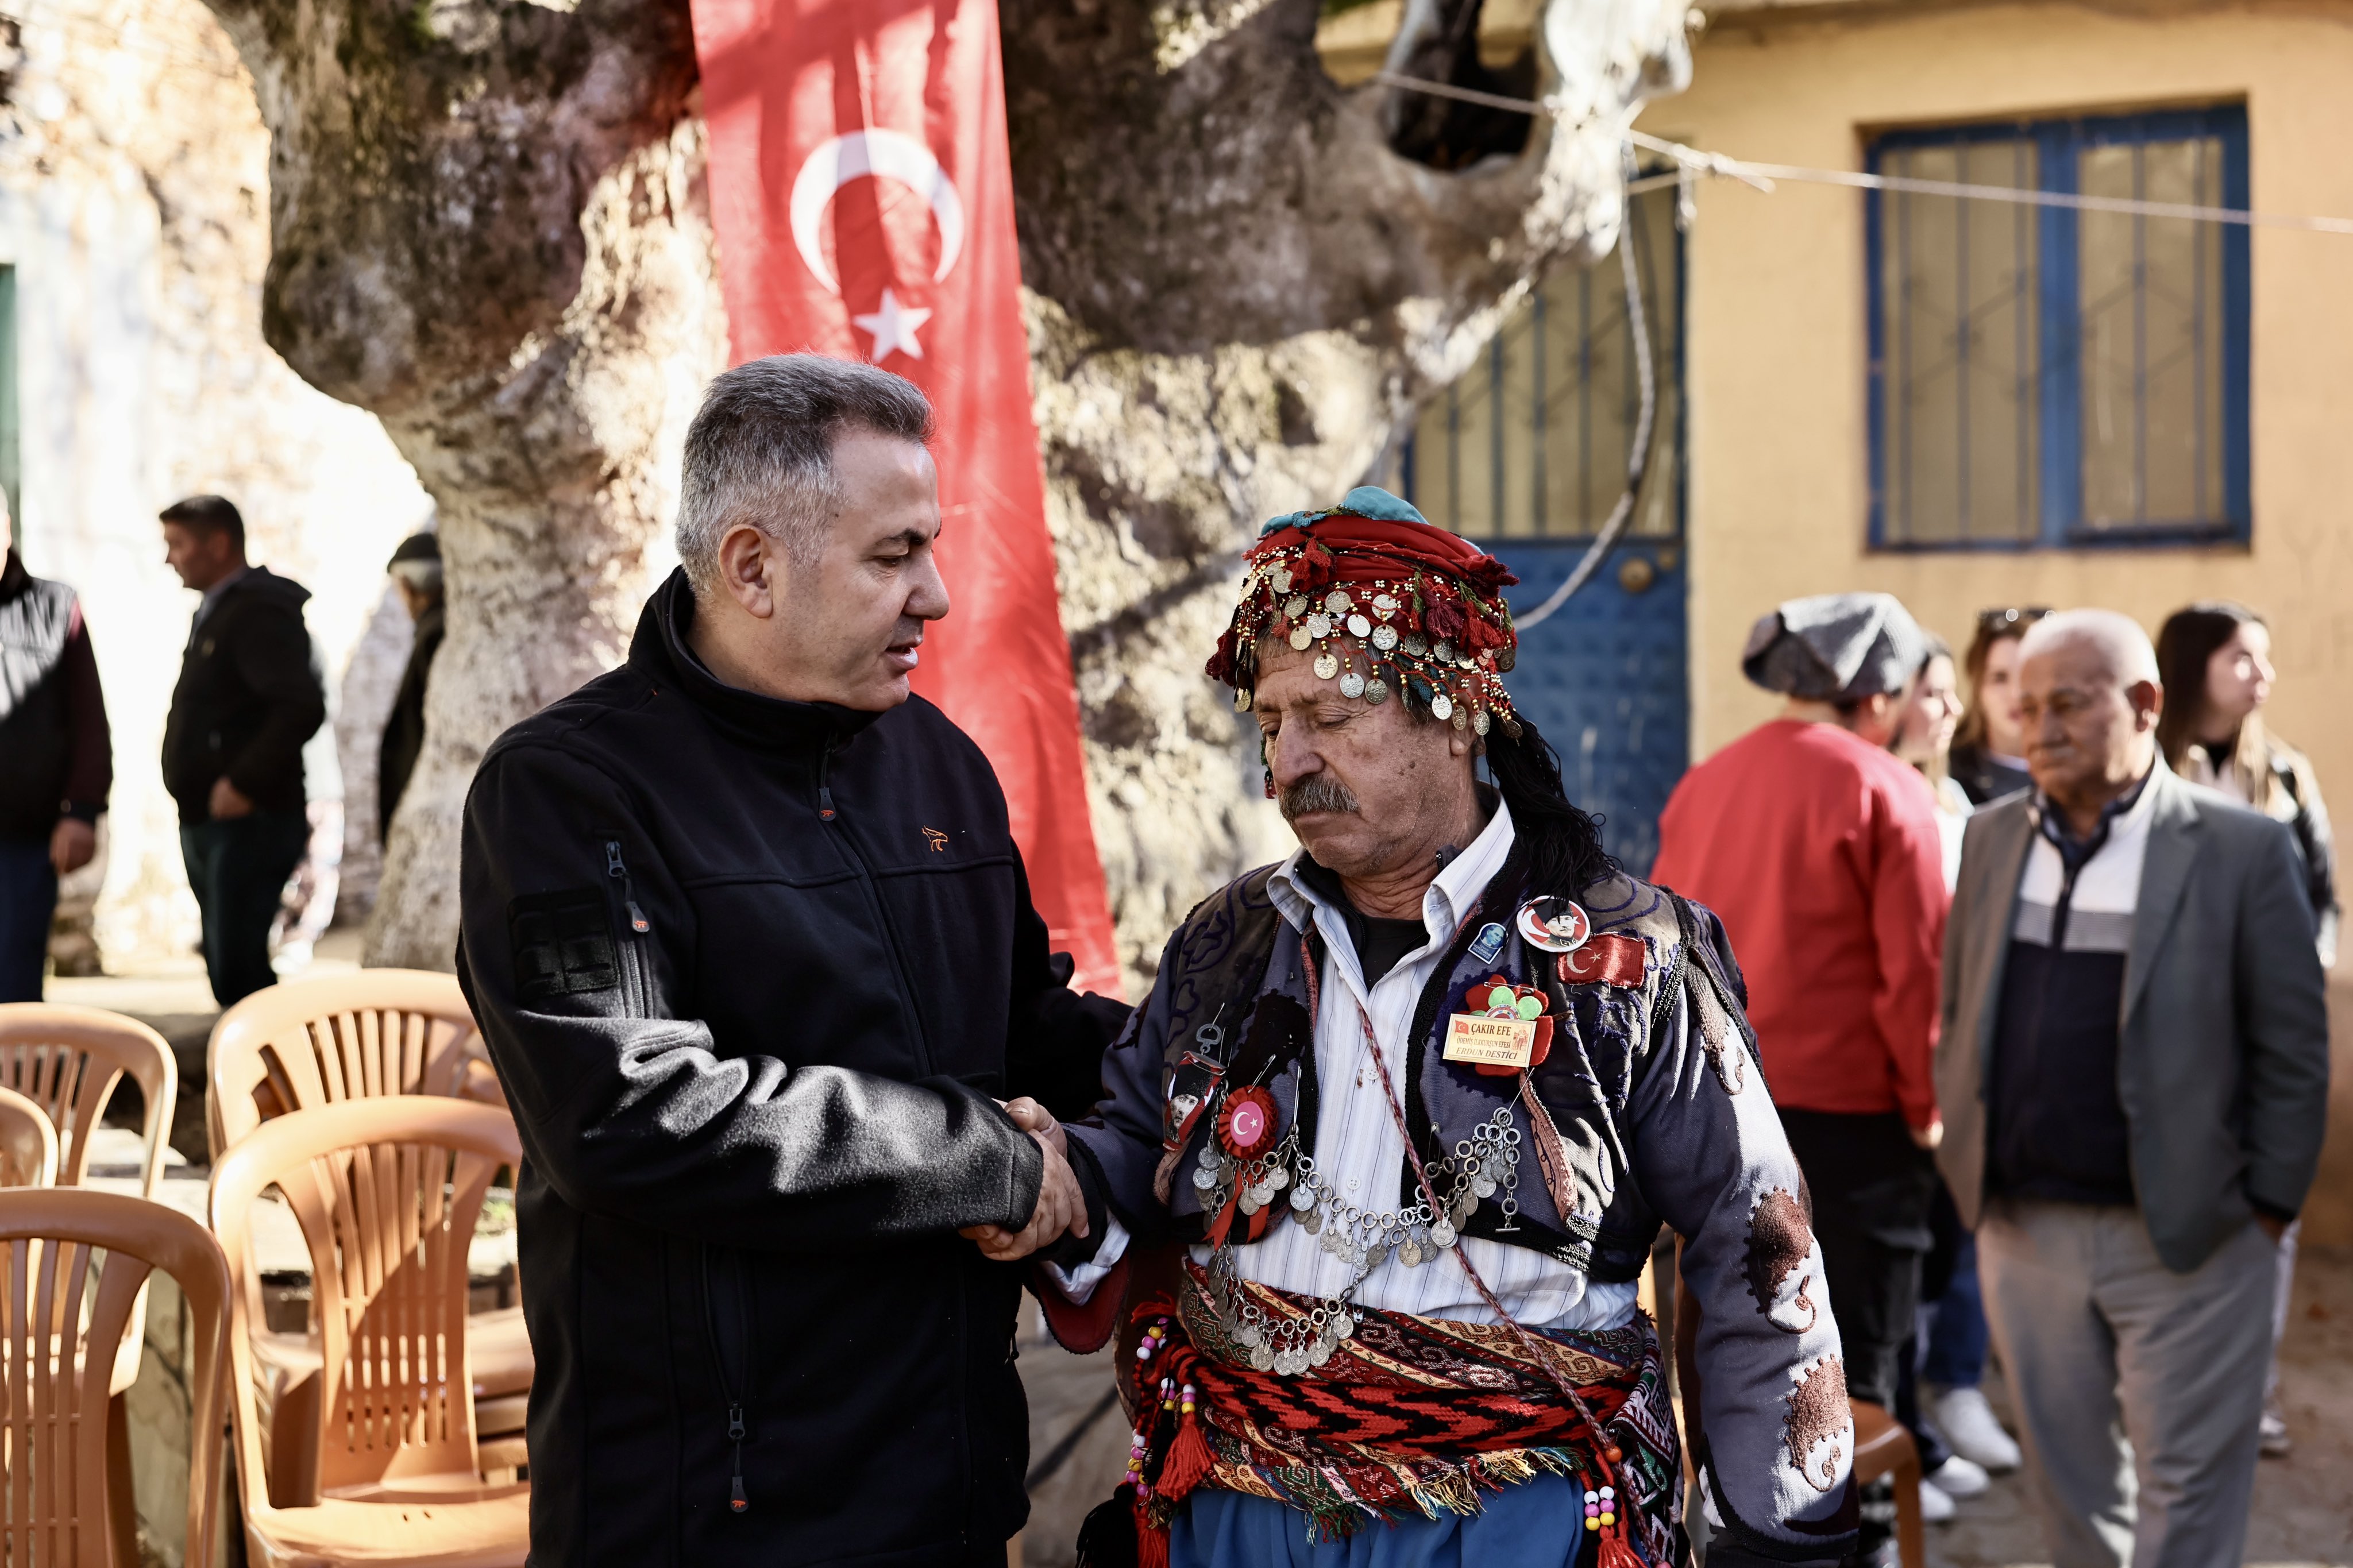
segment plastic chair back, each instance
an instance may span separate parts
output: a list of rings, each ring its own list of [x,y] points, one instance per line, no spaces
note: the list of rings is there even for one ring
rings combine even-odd
[[[74,1187],[0,1191],[0,1245],[6,1246],[6,1283],[0,1302],[0,1366],[5,1384],[6,1511],[0,1531],[5,1562],[112,1568],[109,1519],[120,1531],[132,1515],[128,1499],[108,1495],[122,1479],[110,1474],[110,1391],[103,1369],[111,1367],[150,1272],[159,1267],[178,1282],[194,1321],[186,1562],[190,1568],[210,1568],[220,1445],[206,1438],[221,1431],[222,1377],[230,1296],[227,1265],[211,1234],[163,1204]],[[135,1556],[132,1542],[114,1543]]]
[[[276,1116],[231,1146],[215,1166],[209,1204],[213,1226],[240,1281],[255,1269],[248,1244],[250,1206],[269,1188],[276,1186],[301,1224],[311,1255],[315,1316],[322,1340],[317,1482],[321,1496],[389,1498],[423,1481],[419,1495],[477,1477],[479,1461],[467,1342],[468,1250],[487,1186],[498,1168],[520,1163],[520,1146],[512,1119],[504,1110],[438,1097],[404,1096],[353,1100]],[[233,1291],[230,1351],[240,1484],[252,1508],[269,1505],[255,1400],[249,1292]]]
[[[58,1165],[58,1140],[52,1122],[37,1104],[11,1089],[0,1089],[0,1187],[54,1187]]]
[[[0,1004],[0,1085],[24,1095],[48,1115],[60,1146],[57,1184],[79,1186],[87,1173],[90,1139],[117,1081],[126,1073],[140,1086],[144,1101],[142,1130],[144,1151],[142,1191],[152,1198],[157,1191],[177,1096],[178,1072],[168,1044],[153,1029],[129,1017],[98,1009],[47,1003]]]
[[[501,1106],[505,1102],[485,1057],[472,1016],[455,976],[432,972],[382,968],[285,981],[254,993],[227,1010],[214,1026],[208,1047],[208,1134],[216,1158],[272,1117],[343,1101],[395,1095],[447,1095]]]

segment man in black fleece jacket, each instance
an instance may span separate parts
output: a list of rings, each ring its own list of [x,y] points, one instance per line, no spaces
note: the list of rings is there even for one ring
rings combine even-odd
[[[1069,1165],[998,1103],[1019,1094],[1083,1113],[1126,1008],[1069,991],[1070,960],[1049,952],[993,771],[974,743],[908,686],[925,624],[949,611],[931,548],[940,526],[925,401],[911,384],[871,367],[800,355],[753,362],[718,378],[687,437],[679,532],[683,567],[649,602],[625,666],[512,729],[486,754],[466,808],[459,970],[518,1121],[526,1158],[518,1184],[522,1301],[537,1363],[529,1417],[534,1564],[997,1564],[1026,1516],[1027,1413],[1012,1356],[1021,1274],[957,1234],[1004,1226],[1036,1247],[1089,1225]]]
[[[323,687],[302,615],[309,591],[247,561],[244,522],[237,508],[222,497],[203,494],[176,502],[160,514],[169,563],[186,586],[202,594],[167,718],[163,750],[163,778],[179,810],[184,862],[202,915],[204,949],[212,991],[222,1008],[275,982],[267,944],[286,882],[301,860],[309,837],[301,750],[326,717]]]

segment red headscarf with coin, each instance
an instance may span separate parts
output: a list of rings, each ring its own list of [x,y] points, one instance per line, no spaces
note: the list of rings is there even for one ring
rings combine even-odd
[[[1248,555],[1240,601],[1206,669],[1210,678],[1234,688],[1237,710],[1249,710],[1256,683],[1257,649],[1262,640],[1280,637],[1300,651],[1316,649],[1315,674],[1336,682],[1343,695],[1380,704],[1393,696],[1435,719],[1483,736],[1495,722],[1515,735],[1519,726],[1500,676],[1514,666],[1517,639],[1502,590],[1518,581],[1504,563],[1458,536],[1427,522],[1411,505],[1376,487],[1365,486],[1329,510],[1290,514],[1269,521]]]

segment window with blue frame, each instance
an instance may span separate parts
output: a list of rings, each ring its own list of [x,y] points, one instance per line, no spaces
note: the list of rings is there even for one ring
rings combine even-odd
[[[2244,226],[1901,192],[1870,192],[1865,201],[1871,324],[1872,542],[1891,549],[2021,548],[2244,540],[2250,528],[2248,408],[2249,251]],[[1881,175],[2210,207],[2247,207],[2247,132],[2241,107],[1888,132],[1869,144],[1866,168]]]

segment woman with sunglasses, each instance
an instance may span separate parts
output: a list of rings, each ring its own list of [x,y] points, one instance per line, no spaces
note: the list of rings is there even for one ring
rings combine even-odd
[[[2045,607],[1995,607],[1981,611],[1962,666],[1967,678],[1967,704],[1950,752],[1950,773],[1972,803],[1978,805],[2032,786],[2024,760],[2023,725],[2019,708],[2018,647],[2027,629],[2051,612]]]

